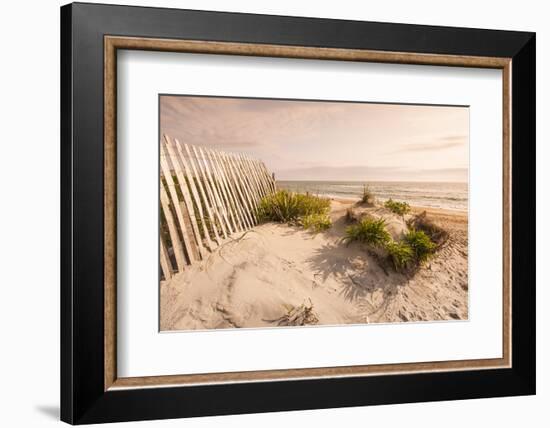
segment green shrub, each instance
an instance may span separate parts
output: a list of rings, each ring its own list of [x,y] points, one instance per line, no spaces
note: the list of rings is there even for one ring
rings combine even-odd
[[[402,241],[398,242],[392,241],[388,241],[385,246],[389,258],[392,262],[396,271],[401,270],[408,267],[414,258],[414,251],[407,243]]]
[[[384,205],[385,207],[394,213],[398,215],[404,216],[406,214],[410,212],[410,206],[407,202],[403,202],[393,201],[391,198],[385,202]]]
[[[346,235],[344,239],[349,242],[353,242],[356,241],[368,244],[374,247],[382,247],[392,239],[386,228],[386,224],[384,219],[377,219],[367,218],[362,219],[359,223],[350,226],[346,228]]]
[[[310,230],[316,233],[326,230],[330,228],[332,224],[331,218],[326,214],[309,214],[301,217],[300,222],[304,229]]]
[[[418,231],[413,229],[406,234],[404,238],[404,242],[411,248],[414,254],[415,260],[420,264],[427,261],[435,251],[437,246],[431,240],[428,235],[422,231]]]

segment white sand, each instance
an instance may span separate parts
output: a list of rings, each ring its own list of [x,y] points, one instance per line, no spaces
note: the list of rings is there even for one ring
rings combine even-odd
[[[359,244],[347,245],[341,241],[346,226],[345,211],[353,202],[333,200],[331,215],[334,227],[325,232],[314,234],[293,226],[274,224],[261,225],[226,243],[213,253],[208,259],[161,283],[161,330],[174,330],[278,326],[278,320],[294,307],[311,304],[319,324],[336,324],[467,319],[468,285],[467,270],[467,217],[465,213],[437,210],[427,210],[430,218],[450,232],[450,239],[431,261],[411,277],[396,272],[391,268],[382,268],[378,260]],[[376,212],[391,221],[391,213],[375,207]]]

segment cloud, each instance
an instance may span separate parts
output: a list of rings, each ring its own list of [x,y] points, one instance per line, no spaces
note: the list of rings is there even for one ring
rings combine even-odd
[[[464,167],[462,168],[443,168],[423,169],[419,169],[418,171],[423,173],[430,174],[468,174],[468,168]]]
[[[437,181],[437,173],[420,170],[433,167],[452,168],[468,164],[468,110],[462,107],[456,108],[384,104],[301,101],[190,96],[164,96],[160,98],[160,131],[184,143],[236,152],[244,152],[265,162],[267,167],[283,178],[300,180],[401,180],[405,181],[422,180],[428,176]],[[446,181],[452,181],[454,176],[467,177],[466,173],[443,171],[439,175]]]
[[[453,135],[451,136],[441,137],[440,140],[445,141],[451,141],[449,142],[457,141],[462,143],[466,141],[468,139],[468,135]]]
[[[314,181],[428,181],[432,180],[437,181],[451,181],[462,182],[467,181],[468,175],[468,168],[446,168],[424,169],[415,169],[396,166],[346,166],[342,167],[316,166],[317,167],[287,169],[275,171],[276,178],[279,180]]]
[[[345,167],[316,166],[314,167],[296,168],[277,171],[276,174],[277,178],[283,180],[339,180],[346,181],[374,179],[378,179],[383,176],[388,176],[402,170],[402,168],[396,167],[349,166]]]
[[[336,103],[278,100],[205,97],[181,96],[165,96],[161,96],[161,132],[195,145],[226,146],[229,150],[235,141],[234,147],[250,148],[264,144],[269,145],[269,141],[294,141],[317,137],[329,123],[332,127],[347,114],[347,105]]]
[[[465,145],[468,140],[468,136],[464,135],[455,135],[453,136],[449,136],[441,137],[437,140],[435,142],[427,143],[407,144],[402,146],[398,149],[394,151],[394,153],[403,152],[415,152],[434,151],[443,150],[456,147],[461,147]]]

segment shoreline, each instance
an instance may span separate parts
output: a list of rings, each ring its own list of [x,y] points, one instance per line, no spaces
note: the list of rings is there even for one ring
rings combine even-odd
[[[389,199],[401,202],[407,202],[412,206],[421,208],[438,209],[467,212],[469,203],[468,183],[410,182],[368,182],[368,186],[375,200],[382,203]],[[362,182],[332,181],[323,182],[316,186],[310,182],[305,181],[304,187],[295,183],[303,183],[300,181],[278,181],[277,190],[285,190],[298,193],[308,193],[318,197],[339,200],[355,201],[361,199],[364,186]],[[445,185],[454,186],[467,186],[464,188],[452,188],[440,187]]]
[[[468,216],[468,210],[438,207],[424,206],[414,205],[410,205],[411,212],[415,214],[425,211],[429,214],[436,215],[442,214],[445,215],[453,215]],[[319,195],[318,197],[327,198],[338,203],[356,205],[362,200],[360,198],[354,199]]]
[[[288,224],[264,223],[224,243],[205,260],[176,275],[170,280],[161,282],[161,331],[202,330],[209,329],[278,327],[282,316],[310,304],[318,325],[385,323],[416,321],[468,320],[468,212],[454,212],[443,209],[412,207],[414,213],[428,211],[429,218],[446,229],[450,235],[448,242],[429,263],[412,276],[381,267],[379,259],[359,243],[345,244],[342,240],[347,226],[346,211],[353,206],[392,217],[391,213],[381,206],[366,208],[356,204],[358,200],[332,197],[330,216],[332,220],[332,228],[316,234]]]

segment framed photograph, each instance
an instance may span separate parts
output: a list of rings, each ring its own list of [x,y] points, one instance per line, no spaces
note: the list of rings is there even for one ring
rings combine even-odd
[[[61,420],[76,424],[535,394],[535,37],[534,33],[75,3],[61,7],[61,232]]]

